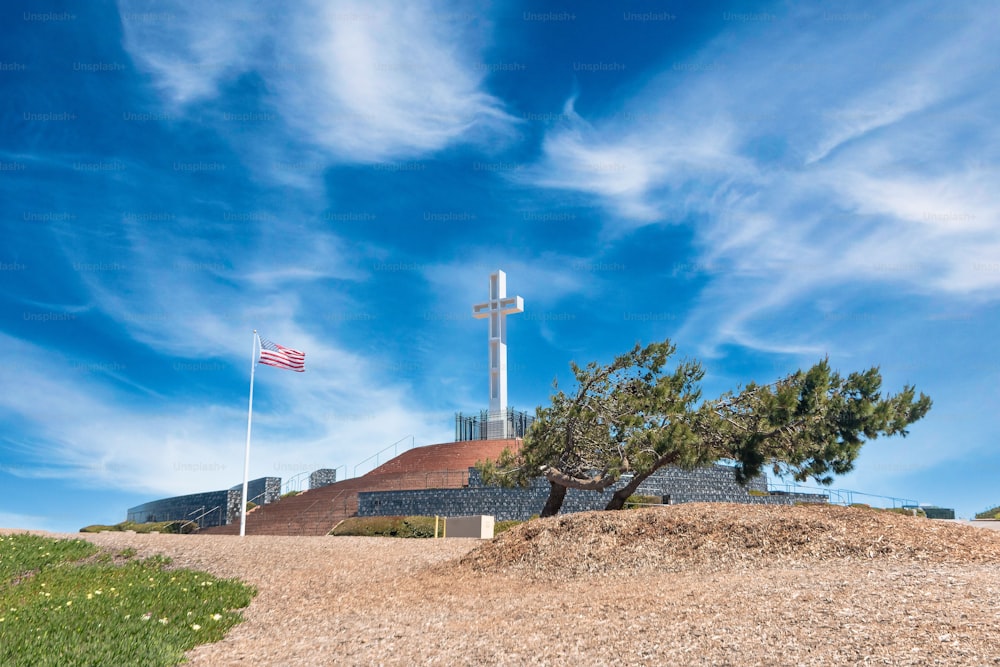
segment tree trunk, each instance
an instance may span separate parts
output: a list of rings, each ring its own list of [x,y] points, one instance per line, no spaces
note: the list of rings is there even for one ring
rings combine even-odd
[[[623,509],[626,501],[649,476],[651,472],[648,473],[636,474],[628,484],[621,489],[615,492],[607,504],[604,510],[618,510]]]
[[[550,466],[541,466],[540,469],[543,474],[550,483],[558,484],[564,487],[585,490],[589,490],[602,491],[615,483],[616,479],[607,477],[604,473],[595,478],[577,478],[562,472],[557,469]]]
[[[567,491],[567,487],[550,481],[550,493],[539,517],[548,517],[556,515],[560,510],[564,500]]]
[[[660,458],[649,470],[635,474],[630,482],[621,489],[614,493],[612,497],[606,505],[605,510],[618,510],[623,509],[626,501],[638,488],[643,482],[657,470],[665,465],[676,462],[679,457],[676,453],[671,453]]]

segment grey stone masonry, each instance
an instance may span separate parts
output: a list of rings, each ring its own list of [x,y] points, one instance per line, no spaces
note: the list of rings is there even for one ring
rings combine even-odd
[[[215,491],[181,496],[153,501],[128,509],[126,520],[137,523],[196,520],[200,527],[209,527],[227,524],[230,491]]]
[[[541,512],[551,485],[543,478],[534,479],[528,488],[504,488],[485,485],[476,469],[472,468],[469,475],[469,487],[461,489],[433,489],[402,491],[359,492],[358,516],[388,516],[433,515],[456,516],[483,514],[495,516],[497,520],[524,520]],[[689,502],[729,502],[753,504],[793,504],[797,502],[827,502],[826,495],[779,493],[766,495],[767,483],[763,475],[753,479],[744,487],[736,482],[733,467],[715,465],[689,470],[672,467],[663,468],[652,475],[637,489],[636,495],[658,496],[665,505]],[[603,509],[614,493],[629,481],[624,479],[602,492],[569,489],[560,512],[566,513]]]
[[[280,499],[281,491],[281,478],[275,477],[264,477],[248,481],[248,490],[247,494],[250,501],[258,505],[271,503]],[[240,492],[242,491],[242,483],[232,487],[230,490]]]
[[[335,483],[337,480],[337,476],[336,469],[319,469],[311,473],[309,477],[309,489],[315,489]]]
[[[127,520],[139,523],[184,520],[196,520],[201,528],[230,524],[239,519],[241,510],[242,483],[230,489],[186,495],[152,501],[127,510]],[[263,477],[248,482],[248,496],[258,504],[267,504],[279,500],[281,489],[281,479],[276,477]]]

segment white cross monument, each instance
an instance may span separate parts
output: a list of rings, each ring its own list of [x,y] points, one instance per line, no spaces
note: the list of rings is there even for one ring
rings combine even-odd
[[[506,275],[501,269],[490,275],[489,301],[473,306],[473,318],[489,318],[489,357],[490,399],[487,435],[488,439],[505,439],[510,435],[507,417],[507,372],[506,315],[520,313],[524,310],[523,300],[520,296],[506,297]]]

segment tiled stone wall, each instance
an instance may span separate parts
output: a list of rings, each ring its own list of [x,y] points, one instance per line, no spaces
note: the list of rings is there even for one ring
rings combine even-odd
[[[154,501],[128,509],[126,520],[141,523],[180,520],[193,520],[205,511],[218,508],[202,517],[198,522],[201,527],[215,526],[227,523],[228,509],[228,490],[185,495]]]
[[[550,485],[544,478],[535,479],[528,488],[505,488],[485,486],[476,469],[471,469],[468,489],[428,489],[424,490],[360,492],[358,516],[425,515],[455,516],[481,514],[493,515],[498,520],[524,520],[540,512],[549,493]],[[767,490],[766,480],[762,475],[743,487],[736,483],[732,468],[724,466],[709,466],[687,471],[677,468],[662,468],[638,487],[637,494],[659,496],[667,503],[702,502],[733,502],[753,504],[792,504],[796,502],[826,502],[826,496],[809,494],[751,495],[748,491],[752,489],[763,492]],[[603,509],[615,491],[628,481],[620,480],[616,485],[602,492],[569,489],[561,509],[564,513]]]
[[[275,477],[264,477],[248,481],[248,490],[247,494],[249,499],[256,504],[268,504],[276,501],[280,498],[281,492],[281,478]],[[229,490],[240,492],[242,491],[242,482],[234,486]]]
[[[242,483],[228,490],[201,493],[156,500],[127,510],[127,520],[142,523],[158,521],[185,520],[193,520],[201,514],[214,508],[219,508],[207,514],[198,522],[201,527],[224,525],[239,520],[241,509],[240,500],[242,493]],[[260,505],[276,501],[281,495],[281,479],[276,477],[265,477],[248,481],[248,497],[253,498],[260,496],[255,502]]]
[[[309,489],[315,489],[335,483],[337,476],[336,469],[320,469],[311,473],[309,479]]]

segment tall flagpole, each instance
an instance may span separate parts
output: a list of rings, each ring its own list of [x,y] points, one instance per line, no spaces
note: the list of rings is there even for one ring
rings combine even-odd
[[[257,348],[258,338],[257,331],[254,329],[249,399],[247,433],[245,453],[244,473],[242,489],[241,517],[240,534],[241,538],[245,536],[249,471],[252,416],[254,373],[257,362]]]

